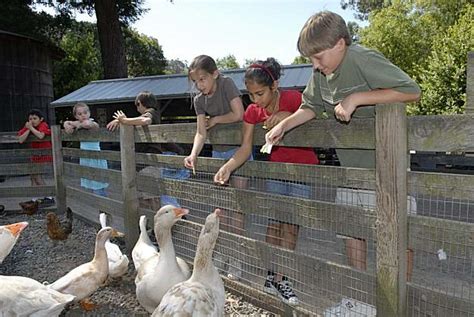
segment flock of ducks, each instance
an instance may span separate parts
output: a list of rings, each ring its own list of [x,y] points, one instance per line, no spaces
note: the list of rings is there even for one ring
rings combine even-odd
[[[146,216],[140,216],[140,236],[132,251],[133,264],[137,273],[135,280],[137,300],[153,316],[224,316],[225,293],[223,282],[212,262],[212,253],[216,243],[219,231],[219,216],[221,212],[218,208],[207,217],[198,240],[192,274],[187,262],[176,256],[171,235],[171,227],[190,211],[186,209],[167,205],[158,210],[154,217],[154,231],[159,247],[159,251],[149,239],[146,229]],[[110,242],[110,238],[124,235],[107,225],[106,214],[99,214],[101,228],[96,236],[94,256],[92,260],[75,268],[51,284],[43,284],[33,279],[20,276],[0,276],[0,316],[58,316],[69,303],[77,302],[86,310],[94,306],[87,298],[105,284],[108,278],[119,278],[128,272],[129,258],[122,253],[118,245]],[[0,227],[0,264],[14,246],[20,234],[27,226],[27,221]]]

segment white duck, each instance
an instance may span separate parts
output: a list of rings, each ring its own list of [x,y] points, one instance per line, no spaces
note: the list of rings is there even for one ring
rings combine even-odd
[[[225,295],[224,285],[220,276],[212,261],[212,254],[215,246],[219,231],[219,219],[220,209],[217,209],[208,216],[199,236],[194,263],[194,268],[192,276],[189,279],[170,288],[163,298],[160,304],[151,316],[214,316],[219,317],[224,315]]]
[[[75,296],[67,294],[63,294],[48,287],[31,278],[19,276],[0,276],[0,302],[0,316],[21,316],[46,317],[59,316],[66,305],[74,300]]]
[[[146,229],[147,219],[145,215],[142,215],[139,220],[140,234],[139,238],[136,243],[132,251],[132,258],[136,271],[138,271],[140,267],[145,261],[154,256],[160,256],[156,247],[152,242],[149,237]]]
[[[108,263],[109,267],[109,276],[112,278],[117,278],[122,276],[127,273],[128,269],[129,260],[127,256],[123,254],[118,245],[111,243],[108,238],[105,243],[105,248],[107,252]],[[107,215],[104,213],[100,213],[99,218],[100,223],[102,228],[107,227]],[[119,233],[114,230],[113,236],[123,236],[123,234]]]
[[[28,226],[28,222],[21,222],[12,224],[0,226],[0,265],[8,254],[9,254],[16,243],[19,237],[21,232]]]
[[[185,261],[176,257],[171,235],[171,228],[182,216],[188,214],[189,210],[175,207],[170,205],[167,205],[158,210],[154,218],[154,229],[157,241],[160,249],[159,256],[153,256],[141,265],[135,280],[136,286],[136,293],[138,301],[148,312],[152,313],[159,304],[163,296],[170,287],[189,278],[190,274],[189,267]]]
[[[62,293],[69,294],[76,296],[76,301],[80,301],[91,295],[94,292],[106,281],[109,270],[107,257],[107,253],[105,247],[105,242],[111,237],[113,230],[111,227],[105,227],[98,232],[96,237],[94,258],[89,262],[83,264],[75,268],[65,275],[53,283],[48,286],[51,288]]]

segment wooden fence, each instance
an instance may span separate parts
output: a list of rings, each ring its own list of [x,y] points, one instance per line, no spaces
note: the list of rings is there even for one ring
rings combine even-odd
[[[51,149],[33,149],[28,146],[32,139],[28,139],[26,143],[19,145],[16,133],[5,133],[0,133],[0,177],[3,181],[7,178],[22,175],[28,178],[30,174],[53,175],[53,166],[51,162],[39,163],[33,163],[29,158],[34,155],[51,155]],[[7,206],[10,211],[20,211],[17,201],[26,200],[36,197],[55,196],[56,194],[54,183],[42,186],[31,186],[30,181],[28,180],[20,185],[18,184],[13,185],[8,182],[0,183],[0,203]],[[8,199],[12,200],[13,204],[5,202]],[[49,140],[48,136],[45,140]]]
[[[474,257],[474,225],[470,214],[464,219],[407,214],[407,195],[419,197],[436,197],[437,201],[466,201],[469,206],[473,205],[470,194],[474,193],[474,176],[470,175],[412,172],[408,170],[408,150],[448,152],[461,152],[474,151],[473,115],[405,117],[404,105],[384,105],[377,107],[377,119],[354,119],[348,126],[328,120],[314,120],[288,133],[281,145],[309,147],[376,149],[376,170],[328,166],[318,166],[250,161],[237,170],[235,175],[267,179],[291,180],[319,184],[325,180],[330,180],[331,186],[370,189],[376,192],[376,208],[340,205],[317,197],[309,199],[269,194],[254,190],[231,187],[219,187],[210,183],[194,182],[192,178],[184,180],[146,176],[137,172],[137,165],[157,165],[177,168],[182,167],[183,157],[142,153],[135,153],[135,143],[193,143],[195,124],[175,124],[133,128],[122,126],[119,133],[111,133],[105,130],[95,133],[81,131],[73,135],[63,135],[57,126],[53,127],[54,165],[58,206],[74,205],[83,218],[97,223],[98,210],[105,211],[112,216],[112,224],[126,233],[126,244],[129,252],[138,238],[138,219],[140,214],[154,215],[152,210],[140,207],[140,191],[158,195],[166,193],[190,202],[218,206],[223,205],[222,196],[228,207],[247,215],[258,214],[276,219],[284,219],[284,212],[277,208],[258,209],[254,208],[272,200],[272,206],[290,206],[294,215],[292,222],[301,226],[369,239],[375,242],[376,258],[375,270],[364,272],[324,257],[272,246],[249,235],[239,235],[222,230],[215,252],[231,252],[234,258],[249,265],[259,265],[261,258],[269,254],[278,254],[292,261],[287,267],[288,275],[302,275],[315,296],[326,292],[363,299],[376,306],[378,316],[414,316],[430,314],[434,316],[474,316],[474,299],[472,270],[467,280],[450,280],[460,285],[458,290],[444,289],[442,279],[435,286],[415,280],[407,283],[405,278],[407,269],[406,250],[408,246],[415,251],[415,260],[419,254],[436,255],[440,248],[459,263],[470,262]],[[289,307],[254,286],[224,278],[227,287],[259,305],[280,314],[319,315],[325,304],[303,302],[297,309]],[[70,177],[85,177],[121,186],[121,193],[115,197],[102,197],[66,184]],[[210,131],[207,142],[213,144],[240,144],[241,135],[240,124],[218,125]],[[95,140],[103,142],[120,142],[120,152],[104,150],[100,152],[86,151],[61,146],[65,142]],[[191,247],[196,244],[197,235],[189,233],[198,230],[199,224],[189,220],[174,230],[174,236],[178,241],[178,252],[187,250],[179,247],[180,243]],[[67,157],[100,158],[120,162],[120,168],[104,170],[83,166],[63,160]],[[222,160],[199,157],[197,172],[211,176],[223,164]],[[265,130],[255,128],[254,145],[263,145]],[[181,254],[191,261],[191,254]],[[220,195],[210,195],[209,190],[215,191]],[[7,189],[8,193],[15,193],[16,189]]]

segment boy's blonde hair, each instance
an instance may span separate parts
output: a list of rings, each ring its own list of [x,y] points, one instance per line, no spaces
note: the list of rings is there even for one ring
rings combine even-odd
[[[73,106],[73,110],[72,111],[74,116],[76,116],[77,109],[80,108],[85,108],[90,114],[90,109],[87,104],[80,102],[78,103],[77,103]]]
[[[298,49],[302,56],[308,57],[335,46],[338,41],[342,38],[348,47],[352,42],[348,29],[344,20],[340,15],[329,11],[321,11],[311,16],[304,25],[300,32],[297,45]]]

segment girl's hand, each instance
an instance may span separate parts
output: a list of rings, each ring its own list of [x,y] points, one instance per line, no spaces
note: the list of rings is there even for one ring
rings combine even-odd
[[[225,185],[228,181],[230,177],[230,172],[226,167],[225,165],[221,167],[215,175],[214,178],[214,182],[218,184],[219,185]]]
[[[273,128],[275,126],[280,122],[291,115],[291,113],[286,111],[281,111],[275,113],[270,116],[265,120],[264,125],[269,130]]]
[[[119,121],[120,123],[124,118],[128,118],[127,117],[123,112],[124,111],[119,110],[114,113],[113,118]]]
[[[84,128],[85,129],[91,129],[89,128],[93,127],[92,121],[88,119],[89,120],[86,120],[81,123],[80,122],[80,127]]]
[[[192,155],[190,155],[184,158],[184,166],[189,169],[193,169],[194,170],[195,168],[196,156]]]
[[[72,134],[73,133],[75,128],[71,121],[65,121],[64,123],[64,127],[65,133],[70,134]]]
[[[265,138],[266,143],[274,145],[277,144],[283,138],[284,134],[284,130],[282,126],[278,124],[274,127],[268,132],[266,133]]]
[[[206,121],[206,129],[208,130],[217,124],[217,122],[215,121],[217,121],[215,117],[210,117],[212,118],[207,118]]]

